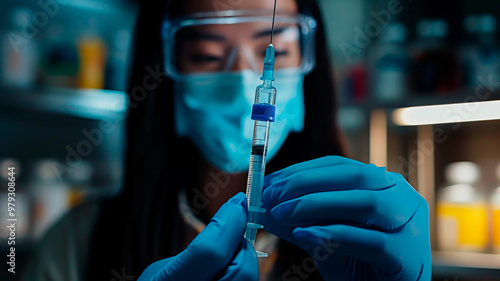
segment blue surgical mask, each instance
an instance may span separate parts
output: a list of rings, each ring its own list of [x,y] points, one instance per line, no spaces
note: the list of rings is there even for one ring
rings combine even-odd
[[[239,72],[191,74],[181,77],[175,84],[175,125],[178,136],[187,137],[191,139],[205,159],[219,169],[230,173],[247,171],[249,166],[254,122],[250,117],[255,94],[256,87],[262,83],[258,74],[251,70],[244,70]],[[273,85],[277,88],[276,107],[276,121],[271,123],[267,159],[272,159],[281,147],[290,132],[299,132],[303,130],[304,116],[303,85],[303,76],[298,68],[276,70]]]

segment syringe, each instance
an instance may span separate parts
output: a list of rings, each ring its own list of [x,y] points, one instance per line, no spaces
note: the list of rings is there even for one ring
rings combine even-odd
[[[262,78],[263,84],[257,87],[255,95],[255,100],[253,105],[251,118],[255,121],[254,126],[251,156],[247,184],[246,194],[248,201],[248,217],[245,238],[254,246],[256,235],[258,229],[264,228],[259,222],[260,213],[264,213],[265,209],[261,208],[261,201],[265,171],[266,159],[270,127],[271,122],[275,122],[275,112],[276,88],[271,85],[274,80],[274,71],[275,51],[272,43],[272,39],[274,28],[274,23],[276,8],[276,0],[275,2],[271,35],[271,41],[266,50]],[[267,253],[257,251],[257,257],[267,257]]]

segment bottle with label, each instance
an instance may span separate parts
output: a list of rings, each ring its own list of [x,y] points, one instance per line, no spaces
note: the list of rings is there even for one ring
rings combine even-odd
[[[481,252],[487,247],[488,241],[487,216],[487,204],[475,186],[480,176],[480,170],[477,164],[470,162],[457,162],[449,165],[446,169],[445,174],[448,186],[442,189],[438,196],[438,200],[436,205],[438,246],[440,250],[451,250]]]
[[[33,17],[33,12],[28,9],[20,8],[12,12],[11,21],[11,29],[1,36],[0,55],[0,82],[5,86],[26,89],[34,86],[36,82],[39,62],[39,56],[38,47],[34,33],[28,31],[32,25]]]
[[[400,100],[404,97],[407,91],[407,72],[409,61],[409,55],[405,44],[406,36],[406,29],[403,24],[395,23],[387,26],[378,44],[374,46],[372,54],[371,65],[371,82],[374,96],[377,101],[386,102],[392,102]]]
[[[124,29],[117,32],[113,41],[113,46],[110,52],[106,69],[106,87],[107,89],[123,91],[126,90],[128,75],[128,54],[130,49],[131,37],[130,31]]]
[[[61,166],[62,165],[55,160],[51,159],[42,159],[33,164],[33,175],[29,178],[28,187],[33,199],[33,232],[35,239],[40,239],[51,226],[68,210],[69,204],[69,188],[58,173]]]
[[[23,186],[22,176],[24,176],[21,165],[18,160],[5,158],[7,159],[0,159],[0,205],[2,209],[0,212],[0,220],[7,225],[11,223],[15,225],[15,240],[25,240],[29,239],[30,223],[30,205],[29,198]],[[9,237],[11,230],[7,227],[0,227],[0,237]],[[12,207],[12,209],[8,209],[8,207]]]
[[[496,32],[497,26],[496,19],[491,15],[471,15],[465,18],[464,25],[471,43],[464,46],[462,52],[462,58],[465,70],[466,77],[465,78],[467,88],[474,89],[480,83],[480,79],[484,79],[484,81],[498,81],[500,74],[500,51],[497,45],[496,38]]]
[[[445,40],[448,33],[448,24],[442,19],[423,19],[417,25],[417,38],[411,49],[413,63],[411,76],[413,90],[420,95],[438,94],[447,93],[458,90],[460,78],[459,61],[457,56],[453,49],[446,46]]]
[[[493,192],[490,200],[492,224],[492,237],[493,251],[498,254],[500,254],[500,186],[498,186]],[[497,167],[496,174],[498,180],[500,183],[500,163]]]
[[[68,201],[68,207],[72,208],[84,201],[88,193],[91,192],[91,182],[93,174],[93,167],[90,161],[82,160],[79,164],[75,166],[72,170],[68,172],[66,177],[69,186]]]
[[[107,52],[107,47],[104,41],[99,34],[98,29],[93,22],[90,27],[78,41],[77,46],[80,60],[79,69],[77,77],[77,86],[80,88],[84,88],[103,89],[105,85],[105,71]]]
[[[364,63],[360,62],[354,62],[350,67],[346,69],[345,75],[344,86],[344,90],[346,94],[346,101],[350,103],[360,103],[365,101],[366,97],[368,77],[367,76],[367,67]]]

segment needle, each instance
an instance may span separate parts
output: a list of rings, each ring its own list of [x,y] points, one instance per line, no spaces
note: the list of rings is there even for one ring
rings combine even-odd
[[[270,40],[270,44],[272,44],[273,38],[273,37],[275,22],[276,8],[277,0],[275,0],[274,3],[273,17],[272,22],[272,27]]]

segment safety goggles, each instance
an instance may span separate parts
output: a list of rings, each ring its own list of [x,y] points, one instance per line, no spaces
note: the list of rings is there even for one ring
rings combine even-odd
[[[213,72],[227,72],[245,69],[250,69],[261,73],[266,49],[270,41],[272,21],[272,11],[248,11],[230,10],[223,11],[197,13],[171,21],[165,21],[162,30],[165,72],[169,76],[175,79],[192,73]],[[316,21],[311,17],[299,14],[277,13],[273,39],[273,45],[276,51],[275,69],[297,68],[305,74],[311,71],[315,65],[314,48]]]

